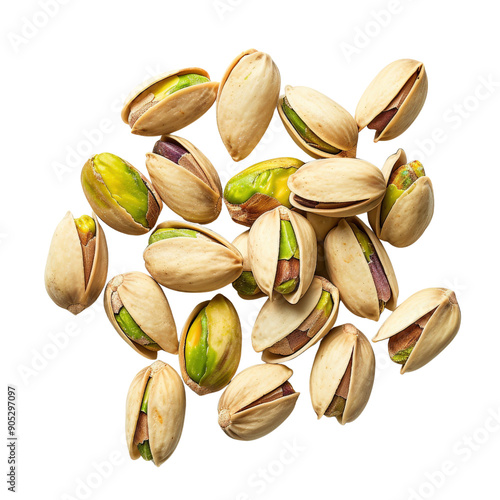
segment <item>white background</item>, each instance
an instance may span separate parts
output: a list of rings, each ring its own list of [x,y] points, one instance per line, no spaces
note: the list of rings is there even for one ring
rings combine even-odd
[[[4,415],[7,383],[18,386],[18,497],[51,499],[114,498],[295,499],[323,497],[395,500],[497,498],[500,431],[498,293],[498,165],[500,73],[498,59],[498,14],[492,1],[381,0],[356,2],[235,0],[170,2],[147,0],[139,2],[85,0],[26,0],[4,4],[1,18],[2,102],[2,178],[0,242],[2,324],[2,406]],[[307,392],[314,348],[291,362],[293,386],[302,393],[290,418],[272,434],[254,442],[236,442],[217,427],[217,394],[199,397],[187,388],[187,412],[183,435],[175,454],[161,467],[129,459],[123,436],[125,399],[131,379],[149,362],[130,349],[107,322],[100,298],[90,310],[76,317],[55,306],[46,294],[43,281],[44,264],[53,230],[68,209],[77,217],[89,211],[78,177],[86,158],[103,150],[119,154],[145,173],[144,156],[156,139],[133,136],[120,118],[121,102],[134,86],[157,72],[189,66],[203,66],[216,81],[237,54],[251,46],[271,54],[280,69],[283,84],[314,86],[353,113],[360,95],[377,72],[396,58],[424,60],[429,77],[429,94],[423,111],[409,131],[393,141],[373,144],[373,130],[360,133],[358,156],[379,166],[401,146],[411,159],[421,159],[435,186],[436,216],[424,236],[408,250],[386,245],[400,284],[400,302],[423,287],[442,286],[455,289],[463,313],[462,327],[456,339],[441,355],[419,371],[400,376],[399,367],[387,360],[386,342],[374,345],[378,365],[372,397],[360,419],[342,428],[334,418],[317,420]],[[290,139],[276,115],[260,146],[240,164],[232,163],[217,133],[214,108],[179,134],[194,142],[214,163],[223,181],[256,162],[280,156],[295,156],[307,162],[307,157]],[[110,252],[109,276],[133,270],[145,271],[142,256],[148,236],[125,236],[104,225]],[[245,334],[241,369],[261,361],[250,345],[251,326],[263,301],[243,302],[229,285],[222,291],[237,307]],[[179,331],[193,306],[215,294],[182,294],[166,290]],[[371,339],[380,325],[351,315],[342,307],[337,324],[352,322]],[[225,208],[212,228],[231,240],[244,229],[231,222]],[[162,352],[160,358],[178,369],[177,357]],[[177,217],[165,207],[159,221]],[[0,457],[6,465],[6,447]]]

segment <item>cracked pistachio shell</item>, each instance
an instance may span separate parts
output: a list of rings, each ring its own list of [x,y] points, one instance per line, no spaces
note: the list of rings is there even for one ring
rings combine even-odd
[[[204,292],[216,290],[230,284],[239,277],[243,269],[243,258],[237,249],[221,236],[207,228],[186,222],[174,221],[167,221],[158,225],[155,229],[169,228],[190,229],[198,232],[207,238],[177,237],[158,241],[148,246],[144,252],[143,256],[147,270],[156,281],[165,287],[184,292]]]
[[[56,228],[51,243],[45,269],[45,287],[51,299],[60,307],[68,310],[75,315],[81,312],[95,302],[103,289],[106,282],[108,266],[108,250],[105,235],[98,222],[97,217],[93,214],[96,230],[94,255],[91,270],[86,284],[84,269],[84,260],[81,243],[72,213],[68,211]]]
[[[289,304],[282,295],[274,301],[267,300],[258,315],[252,331],[252,346],[256,352],[262,352],[262,360],[268,363],[279,363],[288,361],[298,356],[322,339],[333,326],[337,318],[339,305],[339,293],[336,287],[324,278],[315,276],[305,295],[295,304]],[[333,306],[326,322],[310,340],[301,348],[292,354],[284,356],[270,352],[268,348],[280,341],[296,330],[309,316],[315,310],[324,289],[332,295]]]
[[[149,136],[158,136],[172,133],[185,127],[201,117],[212,106],[215,101],[219,84],[215,82],[209,81],[181,89],[164,98],[148,109],[131,125],[131,132],[138,135]],[[170,77],[188,74],[197,74],[210,79],[209,74],[201,68],[192,67],[180,70],[162,73],[134,89],[128,97],[122,110],[121,118],[125,123],[129,124],[129,115],[133,112],[132,105],[134,101],[138,96],[157,83]]]
[[[235,239],[232,243],[235,248],[239,251],[242,256],[243,260],[243,273],[252,271],[249,261],[248,254],[248,248],[249,230],[247,230],[235,238]],[[245,295],[241,293],[237,290],[239,296],[244,299],[251,300],[265,296],[266,295],[259,290],[257,294],[251,295]]]
[[[364,213],[380,204],[385,194],[386,187],[383,175],[380,169],[370,163],[363,160],[347,158],[334,158],[311,161],[289,177],[288,186],[291,190],[290,203],[297,209],[329,217],[346,217]],[[319,203],[319,206],[306,206],[301,198],[313,202]]]
[[[252,226],[249,235],[248,250],[250,265],[259,288],[269,297],[271,301],[275,300],[280,294],[274,290],[274,285],[279,258],[280,236],[280,221],[282,216],[291,223],[297,242],[300,254],[299,285],[295,291],[284,296],[286,300],[292,304],[296,304],[307,291],[313,279],[317,255],[317,245],[314,230],[306,218],[297,213],[290,210],[283,205],[261,215]]]
[[[383,324],[377,334],[372,340],[376,342],[391,338],[408,327],[433,310],[436,309],[425,326],[415,346],[401,369],[401,374],[419,369],[433,359],[450,344],[458,332],[461,321],[461,312],[454,292],[444,288],[428,288],[420,291],[411,296],[398,306]]]
[[[107,285],[104,296],[104,307],[109,320],[122,339],[126,341],[134,350],[149,359],[157,359],[157,352],[146,348],[130,339],[124,332],[117,322],[113,308],[112,294],[117,292],[120,302],[140,328],[148,337],[161,347],[161,349],[172,354],[177,354],[178,348],[177,332],[175,322],[167,299],[161,287],[149,276],[140,272],[131,272],[115,276]]]
[[[406,247],[417,241],[422,235],[432,220],[434,209],[434,194],[431,180],[426,175],[418,178],[396,201],[382,226],[381,221],[381,213],[382,203],[368,213],[368,218],[371,226],[377,237],[397,247]],[[392,172],[398,168],[408,163],[404,150],[400,149],[388,158],[382,170],[386,183],[387,188]]]
[[[278,98],[281,80],[279,71],[275,63],[269,55],[251,48],[239,55],[231,64],[222,78],[217,97],[217,124],[223,143],[234,161],[239,161],[247,157],[261,140],[271,121]]]
[[[316,354],[310,378],[310,392],[312,405],[319,419],[324,415],[333,399],[352,357],[351,373],[345,407],[342,415],[336,417],[339,423],[344,424],[354,421],[363,411],[369,399],[373,385],[375,373],[375,358],[373,350],[369,341],[364,334],[351,324],[346,324],[337,327],[330,331],[322,340]]]
[[[365,232],[372,244],[377,254],[389,284],[391,292],[390,300],[386,303],[385,308],[393,311],[396,307],[399,290],[398,285],[392,264],[382,244],[373,232],[357,217],[342,219],[328,234],[324,242],[327,270],[332,283],[338,288],[342,302],[354,315],[378,321],[381,312],[376,287],[367,261],[360,245],[349,223],[355,223]]]
[[[348,157],[353,159],[356,155],[358,136],[358,130],[355,120],[348,111],[331,99],[323,94],[310,88],[300,86],[294,87],[287,85],[285,89],[285,94],[280,97],[278,104],[278,113],[287,131],[296,144],[305,152],[314,158]],[[293,126],[285,114],[282,107],[285,96],[290,106],[310,130],[323,141],[341,151],[336,154],[329,153],[312,146],[305,141]]]
[[[158,360],[150,366],[143,369],[136,375],[131,384],[128,392],[126,404],[126,422],[125,426],[126,436],[130,457],[135,460],[141,456],[133,442],[145,389],[150,378],[152,378],[149,395],[147,417],[150,447],[155,465],[159,466],[169,458],[177,446],[183,429],[186,402],[184,386],[181,379],[175,370],[167,364]]]
[[[241,357],[242,335],[241,326],[238,314],[232,303],[222,295],[218,294],[210,301],[206,301],[197,305],[188,318],[182,331],[179,349],[179,363],[182,377],[187,386],[199,395],[204,395],[221,390],[230,382],[237,370]],[[186,364],[190,361],[186,359],[186,341],[190,328],[200,312],[206,307],[207,327],[208,333],[207,337],[206,370],[199,383],[191,379]]]
[[[284,422],[293,410],[300,393],[296,392],[265,403],[260,404],[242,411],[241,410],[284,384],[293,374],[292,370],[282,364],[263,364],[250,367],[242,371],[233,379],[220,398],[218,406],[218,418],[219,424],[225,433],[232,438],[245,441],[257,439],[271,432]]]
[[[161,137],[161,141],[170,141],[181,146],[191,154],[201,169],[208,182],[205,182],[184,167],[158,154],[152,153],[146,153],[146,166],[154,187],[165,204],[178,215],[190,222],[205,224],[215,221],[220,214],[222,202],[222,188],[218,174],[209,159],[189,141],[180,137],[170,135]]]
[[[399,107],[397,112],[381,132],[376,132],[374,142],[393,139],[405,132],[417,117],[423,106],[427,95],[428,85],[427,75],[423,63],[410,59],[402,59],[393,62],[383,69],[370,84],[363,94],[356,108],[355,117],[359,130],[366,127],[393,102],[408,81],[418,72],[418,75],[408,94]]]

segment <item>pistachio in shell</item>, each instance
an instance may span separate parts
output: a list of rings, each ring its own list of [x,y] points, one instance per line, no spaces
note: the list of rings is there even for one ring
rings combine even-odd
[[[295,392],[289,380],[293,373],[288,367],[278,364],[263,364],[250,367],[242,371],[233,379],[220,398],[218,405],[218,422],[223,431],[231,438],[246,441],[257,439],[264,436],[274,430],[286,420],[293,410],[300,393]]]
[[[344,108],[328,97],[313,89],[306,87],[298,87],[286,86],[284,95],[280,97],[278,105],[278,113],[287,131],[295,142],[301,149],[314,158],[347,157],[351,158],[355,157],[358,137],[358,130],[355,120]]]
[[[241,355],[242,336],[241,327],[238,315],[232,303],[222,295],[218,294],[212,300],[201,303],[193,310],[184,327],[181,337],[179,351],[179,359],[181,372],[184,382],[195,392],[199,395],[203,395],[221,390],[230,382],[238,367]]]
[[[158,467],[167,460],[175,450],[179,441],[183,428],[185,413],[185,391],[183,383],[176,371],[166,363],[158,360],[148,367],[140,371],[133,380],[128,392],[126,404],[126,439],[130,456],[134,461],[140,457],[147,461],[151,461]]]
[[[368,402],[372,390],[375,373],[375,356],[369,340],[353,324],[346,324],[332,329],[322,340],[316,354],[310,378],[310,394],[313,407],[319,419],[323,416],[334,417],[343,425],[352,421],[359,417]]]
[[[131,272],[115,276],[107,285],[104,296],[104,307],[109,320],[121,337],[137,352],[150,359],[156,359],[158,350],[162,350],[177,355],[178,347],[177,332],[174,319],[167,299],[161,287],[148,275],[138,272]]]
[[[208,73],[200,68],[193,67],[176,71],[172,71],[161,74],[144,84],[134,89],[127,99],[121,114],[122,120],[130,125],[132,134],[147,136],[159,136],[172,133],[183,128],[198,119],[212,106],[215,101],[219,84],[211,81]]]
[[[204,227],[187,222],[173,221],[167,221],[158,225],[149,238],[149,245],[145,250],[143,256],[147,270],[156,281],[166,287],[174,290],[186,292],[203,292],[217,290],[235,281],[241,274],[243,270],[243,259],[240,253],[233,245],[216,233]]]
[[[444,288],[429,288],[420,291],[411,296],[398,306],[394,312],[389,316],[373,339],[375,343],[389,338],[389,355],[394,362],[402,365],[401,374],[419,369],[437,356],[441,351],[445,349],[458,333],[461,321],[461,312],[454,292]]]
[[[224,201],[231,217],[234,222],[250,227],[260,215],[281,205],[291,208],[289,200],[290,191],[287,185],[288,178],[300,168],[304,163],[298,159],[286,157],[282,157],[261,162],[247,168],[230,179],[224,188]]]
[[[269,298],[262,308],[255,322],[252,333],[252,346],[256,352],[262,352],[262,360],[268,363],[274,363],[285,362],[298,356],[318,342],[333,326],[337,318],[339,305],[339,292],[327,279],[315,276],[305,295],[295,304],[290,304],[282,296],[271,302]]]
[[[396,278],[391,262],[382,244],[371,230],[358,217],[354,217],[341,220],[328,234],[324,242],[327,270],[332,283],[338,288],[341,300],[352,313],[362,317],[378,321],[381,313],[385,308],[392,310],[396,307],[399,290]]]
[[[54,303],[76,315],[95,302],[103,289],[106,281],[108,266],[108,251],[105,235],[96,218],[85,215],[75,219],[69,210],[57,227],[52,238],[45,270],[45,285],[47,292]]]
[[[428,85],[427,75],[423,63],[410,59],[402,59],[393,62],[383,69],[370,84],[363,94],[356,109],[355,116],[359,131],[366,127],[375,130],[374,142],[393,139],[405,132],[417,117],[423,107],[427,95]]]
[[[279,70],[269,54],[251,49],[242,53],[233,60],[223,77],[217,94],[217,123],[220,135],[225,146],[234,161],[239,161],[245,158],[252,152],[263,136],[268,127],[273,115],[278,99],[281,80]]]
[[[150,231],[155,225],[162,207],[162,202],[152,185],[143,175],[128,162],[111,153],[102,153],[95,155],[86,162],[81,173],[81,182],[85,196],[96,214],[107,224],[115,230],[132,235],[144,234]]]

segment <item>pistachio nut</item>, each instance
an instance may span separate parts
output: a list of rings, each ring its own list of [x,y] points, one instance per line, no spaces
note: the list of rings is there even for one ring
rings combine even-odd
[[[185,414],[185,391],[182,381],[176,371],[170,365],[158,360],[138,373],[133,380],[128,392],[126,404],[126,439],[130,456],[134,461],[140,457],[159,466],[169,458],[177,446],[182,432]]]
[[[233,288],[235,289],[240,297],[244,299],[253,299],[260,298],[265,296],[257,285],[251,269],[248,257],[248,246],[249,230],[248,230],[238,236],[232,243],[238,250],[242,256],[243,260],[243,271],[239,277],[232,283]]]
[[[315,358],[310,378],[310,392],[312,405],[319,419],[324,415],[328,417],[336,417],[339,423],[344,424],[354,421],[363,411],[369,399],[373,385],[375,373],[375,356],[369,340],[353,324],[346,324],[335,328],[326,335],[321,342]]]
[[[160,197],[170,209],[187,221],[205,224],[212,222],[218,217],[221,210],[222,188],[219,177],[215,169],[206,156],[198,150],[195,146],[185,139],[171,135],[163,136],[155,145],[152,153],[146,153],[146,166],[152,182]]]
[[[257,439],[271,432],[284,422],[293,410],[300,393],[295,392],[289,380],[293,373],[288,367],[278,364],[262,364],[250,367],[242,371],[233,379],[220,398],[218,405],[218,422],[223,431],[232,438],[247,441]]]
[[[281,80],[279,70],[270,55],[251,49],[242,53],[233,60],[223,76],[217,95],[217,124],[223,143],[234,161],[239,161],[247,157],[259,142],[267,129],[272,118],[278,99]]]
[[[107,284],[104,296],[104,307],[109,320],[121,337],[135,350],[147,358],[156,359],[158,350],[162,350],[177,355],[178,347],[177,331],[174,320],[169,304],[161,287],[149,276],[140,272],[131,272],[116,276]]]
[[[272,301],[281,293],[289,303],[296,304],[303,297],[312,281],[316,264],[317,248],[314,230],[306,218],[294,212],[283,206],[279,206],[259,217],[250,230],[248,245],[248,251],[251,269],[259,287]]]
[[[347,157],[351,158],[355,157],[358,137],[358,129],[354,118],[341,106],[320,92],[307,87],[298,87],[286,86],[284,95],[280,97],[278,105],[278,113],[287,131],[296,144],[304,151],[314,158]]]
[[[114,229],[127,234],[136,235],[148,233],[156,223],[162,207],[162,202],[152,185],[143,175],[128,162],[111,153],[103,153],[92,156],[85,164],[81,173],[81,182],[85,196],[96,214],[107,224]]]
[[[258,163],[242,171],[230,179],[224,188],[224,200],[232,220],[237,223],[250,227],[260,215],[281,205],[291,208],[289,200],[290,191],[287,185],[288,178],[300,168],[304,163],[296,158],[278,158]]]
[[[179,350],[179,360],[181,372],[184,382],[195,392],[199,395],[203,395],[218,391],[225,387],[235,374],[239,364],[241,355],[242,335],[239,317],[232,303],[222,295],[218,294],[212,300],[201,303],[192,311],[182,331]]]
[[[396,307],[399,291],[397,282],[391,262],[382,244],[373,232],[358,217],[354,217],[341,220],[328,234],[324,242],[327,268],[331,281],[339,290],[341,300],[350,311],[358,316],[378,321],[381,313],[385,308],[392,310]]]
[[[166,287],[174,290],[186,292],[203,292],[217,290],[235,281],[243,271],[243,259],[240,253],[233,245],[216,233],[207,228],[186,222],[174,221],[167,221],[158,225],[150,236],[148,246],[145,250],[143,256],[147,270],[156,281]]]
[[[427,75],[423,63],[409,59],[402,59],[393,62],[384,68],[370,84],[363,94],[356,108],[355,117],[359,130],[366,127],[375,130],[374,142],[393,139],[405,132],[417,117],[423,106],[427,95],[428,85]]]
[[[394,312],[389,316],[373,339],[375,343],[389,338],[389,355],[394,362],[402,365],[401,374],[419,369],[425,365],[440,353],[454,338],[458,332],[461,321],[461,312],[454,292],[444,288],[429,288],[420,291],[411,296],[398,306]]]
[[[288,186],[291,192],[290,202],[293,207],[308,212],[330,217],[347,217],[367,212],[381,203],[385,193],[385,181],[381,170],[370,163],[359,159],[343,158],[332,158],[312,161],[302,167],[288,178]]]
[[[431,181],[426,175],[422,164],[418,161],[407,163],[406,153],[400,148],[397,153],[388,158],[382,170],[386,183],[387,188],[382,203],[368,213],[369,222],[376,235],[381,239],[388,242],[397,247],[406,247],[417,241],[431,222],[434,209],[434,195]]]
[[[133,90],[126,101],[121,114],[122,120],[130,125],[132,133],[145,136],[158,136],[171,133],[181,129],[198,119],[212,106],[215,101],[219,84],[211,81],[208,73],[202,69],[193,67],[161,74]]]
[[[281,296],[272,302],[268,299],[260,311],[253,328],[252,335],[252,346],[256,352],[263,352],[262,360],[268,363],[285,362],[296,357],[317,343],[333,326],[337,318],[339,305],[339,293],[336,287],[323,277],[315,276],[305,295],[295,304],[290,304]]]
[[[324,240],[329,231],[337,224],[340,218],[322,216],[311,212],[306,212],[305,214],[307,219],[313,227],[316,235],[317,243],[317,258],[315,275],[329,279],[326,267],[326,261],[324,253]]]
[[[58,306],[68,310],[76,315],[94,303],[100,294],[106,282],[108,266],[108,252],[105,235],[96,218],[85,215],[75,219],[69,210],[56,228],[51,243],[45,269],[45,287],[50,297]]]

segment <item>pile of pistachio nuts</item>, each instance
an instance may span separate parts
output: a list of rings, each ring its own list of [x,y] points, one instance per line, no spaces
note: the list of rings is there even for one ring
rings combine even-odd
[[[197,67],[162,74],[130,94],[121,115],[133,134],[156,137],[152,150],[145,155],[150,180],[127,161],[111,153],[96,154],[82,166],[81,185],[94,214],[75,218],[69,211],[54,231],[45,272],[46,291],[57,305],[77,314],[95,302],[104,288],[104,309],[114,329],[131,348],[154,363],[134,376],[126,402],[126,436],[130,457],[151,460],[159,467],[175,450],[183,428],[186,402],[185,385],[199,396],[223,390],[218,406],[218,422],[223,431],[233,439],[252,440],[270,433],[292,413],[299,395],[289,381],[293,371],[284,364],[319,343],[310,378],[311,404],[317,416],[335,417],[342,425],[357,419],[367,404],[374,383],[375,359],[370,341],[353,324],[335,325],[341,302],[353,315],[378,321],[383,309],[393,310],[372,341],[388,340],[389,357],[406,372],[421,368],[441,352],[459,332],[460,311],[454,291],[443,288],[430,288],[418,291],[398,305],[398,282],[383,241],[397,247],[408,247],[421,237],[433,217],[434,196],[431,182],[419,161],[412,161],[401,148],[388,158],[382,169],[356,156],[358,133],[366,127],[375,131],[375,142],[395,139],[415,121],[426,99],[428,82],[424,64],[407,58],[390,63],[373,79],[360,99],[354,117],[329,97],[311,88],[286,86],[280,97],[281,76],[271,56],[251,49],[239,55],[229,66],[220,83],[211,81],[207,72]],[[245,159],[262,139],[276,108],[288,134],[312,161],[284,157],[262,161],[236,174],[223,189],[216,168],[193,143],[173,134],[202,116],[215,103],[220,138],[234,161]],[[253,348],[264,362],[238,372],[242,346],[241,325],[236,307],[221,293],[195,306],[179,336],[164,288],[185,292],[211,292],[231,284],[243,300],[267,297],[254,324],[251,341]],[[107,284],[108,253],[105,235],[99,220],[116,231],[132,235],[151,234],[143,256],[148,274],[136,271],[115,276]],[[218,218],[224,202],[233,221],[248,228],[231,243],[205,226]],[[181,378],[175,369],[156,358],[159,350],[178,355]],[[164,204],[180,217],[157,224]],[[357,216],[366,212],[371,229]]]

